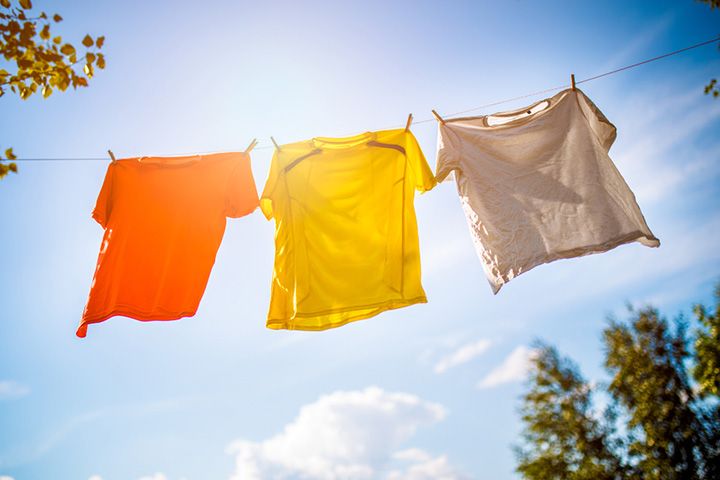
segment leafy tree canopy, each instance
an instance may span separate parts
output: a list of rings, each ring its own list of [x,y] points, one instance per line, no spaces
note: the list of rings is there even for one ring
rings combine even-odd
[[[0,49],[4,62],[0,63],[0,98],[8,93],[17,95],[24,100],[39,92],[45,99],[57,91],[64,91],[71,87],[75,89],[88,86],[88,80],[92,78],[96,68],[103,69],[106,63],[104,55],[100,52],[106,39],[102,36],[94,37],[87,35],[80,41],[83,47],[82,51],[52,31],[53,26],[64,19],[58,14],[49,15],[44,12],[30,13],[33,7],[30,0],[18,0],[17,4],[10,0],[0,0]],[[10,172],[17,172],[16,163],[0,163],[0,180]],[[4,151],[4,159],[11,160],[16,158],[11,148]]]
[[[562,358],[553,347],[541,344],[529,378],[528,392],[523,396],[522,417],[524,428],[521,445],[518,449],[518,472],[526,479],[638,479],[649,480],[682,479],[693,480],[720,478],[720,313],[720,283],[717,288],[715,313],[711,315],[701,305],[694,308],[698,328],[690,336],[686,321],[681,317],[669,323],[653,307],[630,312],[630,318],[625,322],[612,321],[604,331],[605,368],[611,381],[601,389],[610,402],[603,415],[594,411],[593,393],[597,393],[581,375],[578,368],[570,359]]]

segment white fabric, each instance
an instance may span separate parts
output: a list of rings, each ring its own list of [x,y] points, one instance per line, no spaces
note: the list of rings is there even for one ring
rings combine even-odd
[[[518,110],[488,116],[454,119],[439,124],[438,156],[436,174],[439,182],[454,171],[458,190],[476,248],[494,293],[513,278],[541,264],[560,259],[607,251],[619,245],[636,241],[650,247],[659,247],[659,241],[649,229],[633,194],[609,157],[608,152],[616,137],[616,128],[580,90],[565,90],[551,98]]]

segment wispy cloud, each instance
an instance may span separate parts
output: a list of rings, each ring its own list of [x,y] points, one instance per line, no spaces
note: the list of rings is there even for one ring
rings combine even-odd
[[[427,237],[428,248],[423,252],[423,275],[429,277],[433,276],[445,269],[451,268],[466,259],[476,259],[476,255],[469,235],[461,237],[454,233],[451,235],[447,229],[443,232],[441,231]]]
[[[152,474],[154,475],[140,477],[138,480],[167,480],[167,477],[162,473],[157,472],[159,473]]]
[[[146,475],[139,478],[137,479],[140,480],[168,480],[168,478],[164,473],[158,472],[151,475]],[[103,478],[99,475],[93,475],[87,480],[103,480]],[[0,480],[3,480],[1,476]]]
[[[622,142],[617,152],[612,155],[635,192],[642,206],[675,196],[688,179],[697,178],[701,171],[705,175],[719,172],[716,160],[720,142],[699,145],[692,141],[720,117],[720,105],[708,102],[700,93],[697,87],[684,91],[665,91],[665,87],[659,87],[640,95],[641,99],[632,102],[653,107],[642,109],[628,107],[622,114],[625,129],[621,132]]]
[[[481,339],[472,343],[466,344],[460,347],[450,354],[440,359],[436,364],[434,368],[435,373],[441,374],[454,367],[468,362],[481,355],[489,349],[492,343],[489,339]]]
[[[506,357],[502,364],[495,368],[482,379],[478,384],[478,388],[483,389],[489,389],[504,384],[523,380],[526,376],[530,368],[532,359],[536,353],[536,351],[525,346],[519,346]]]
[[[30,388],[17,382],[13,381],[9,381],[0,381],[0,400],[13,399],[24,397],[30,393]],[[0,480],[2,480],[1,476]]]
[[[423,400],[411,394],[386,392],[376,386],[357,391],[338,391],[321,397],[316,401],[301,408],[299,415],[278,434],[264,441],[256,442],[241,439],[234,442],[226,450],[235,456],[236,467],[232,480],[255,480],[269,478],[311,478],[319,480],[360,480],[382,478],[397,480],[415,480],[438,477],[421,476],[428,472],[447,472],[442,478],[452,480],[464,478],[453,470],[444,456],[434,457],[418,449],[399,450],[400,446],[412,437],[419,428],[432,425],[444,419],[446,411],[441,405]],[[404,468],[393,468],[393,462],[402,461]]]
[[[673,20],[673,16],[668,13],[640,32],[633,38],[625,42],[625,46],[620,50],[612,55],[597,71],[591,73],[596,73],[617,68],[629,62],[633,63],[644,57],[643,53],[647,51],[662,35],[666,33],[672,24]]]
[[[0,466],[7,467],[23,465],[37,460],[63,442],[70,434],[86,425],[108,416],[140,416],[186,408],[195,399],[183,398],[175,398],[144,403],[111,406],[80,414],[70,418],[39,441],[33,442],[32,446],[24,445],[16,445],[14,449],[6,452],[0,452]]]

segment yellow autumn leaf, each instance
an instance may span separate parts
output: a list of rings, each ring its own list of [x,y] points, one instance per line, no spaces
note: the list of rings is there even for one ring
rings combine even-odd
[[[19,0],[19,2],[22,8],[26,10],[28,10],[32,8],[32,5],[31,0]]]
[[[96,43],[97,48],[102,48],[102,47],[104,44],[105,37],[103,36],[101,36],[96,39]]]
[[[52,93],[52,88],[46,85],[46,86],[43,87],[42,92],[43,97],[45,98],[49,97]]]
[[[84,46],[89,48],[89,47],[93,46],[94,42],[92,38],[88,35],[87,35],[83,38],[82,43]]]
[[[45,40],[49,40],[50,38],[50,28],[48,24],[47,24],[45,25],[44,25],[39,35],[41,39]]]

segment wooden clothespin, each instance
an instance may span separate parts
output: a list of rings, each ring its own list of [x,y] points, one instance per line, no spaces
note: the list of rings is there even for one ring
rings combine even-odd
[[[280,151],[281,149],[281,148],[278,144],[274,138],[274,137],[271,136],[270,138],[276,149],[276,150]]]
[[[409,132],[409,130],[413,120],[413,115],[411,112],[408,116],[405,128],[405,132]]]
[[[576,91],[576,85],[575,78],[574,74],[571,74],[571,87],[573,91]]]
[[[249,154],[254,148],[257,144],[258,143],[256,138],[253,138],[253,139],[244,152],[245,154]]]
[[[443,124],[447,123],[444,120],[433,108],[432,113],[436,119],[438,121]]]
[[[108,150],[108,153],[111,159],[111,162],[114,163],[117,161],[115,156],[111,150]]]

